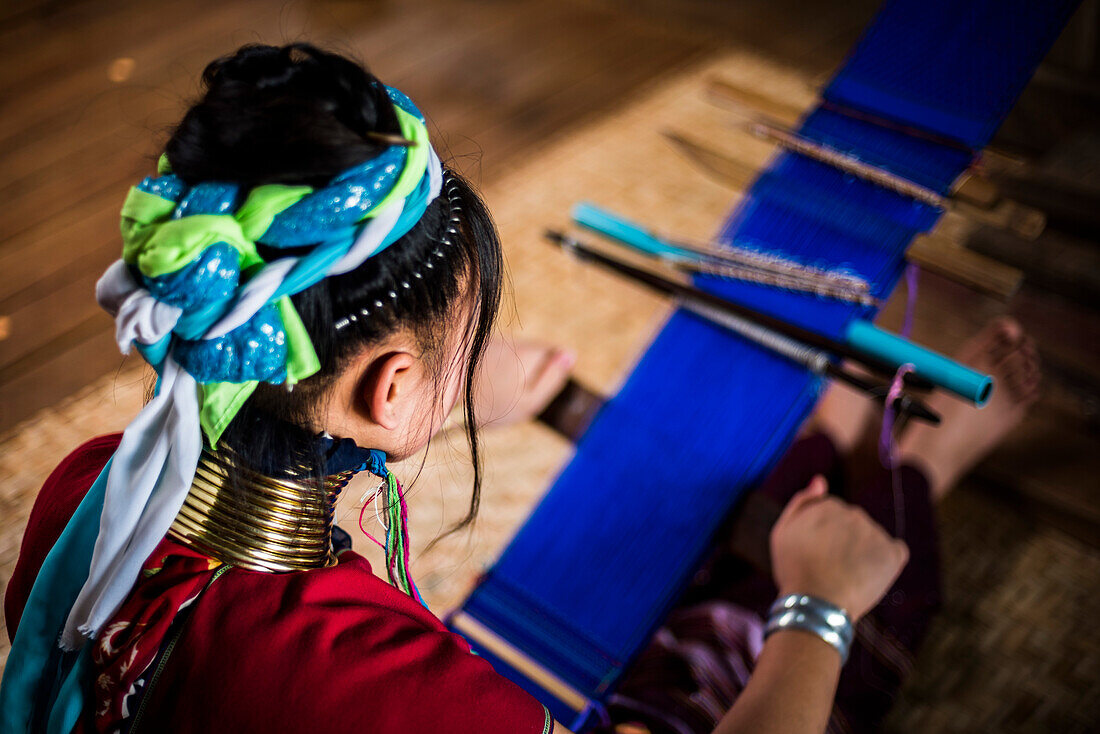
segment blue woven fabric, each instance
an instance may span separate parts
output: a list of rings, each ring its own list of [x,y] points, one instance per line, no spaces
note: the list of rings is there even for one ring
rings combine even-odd
[[[821,385],[809,372],[682,311],[672,315],[619,393],[606,404],[579,443],[574,457],[462,609],[595,702],[603,699],[667,613],[699,565],[718,528],[742,493],[761,481],[788,446],[817,399]],[[895,0],[886,6],[826,95],[832,106],[812,112],[804,121],[801,134],[898,173],[936,191],[946,192],[1007,111],[1069,14],[1074,2],[966,2],[961,15],[954,0]],[[915,234],[931,229],[941,211],[795,154],[783,153],[761,175],[722,229],[721,236],[791,255],[803,262],[847,267],[872,281],[875,295],[888,296],[902,272],[904,251]],[[832,337],[840,337],[851,319],[873,317],[870,308],[750,284],[699,278],[699,286]],[[946,143],[836,111],[836,102],[968,143]],[[527,686],[563,721],[576,713],[494,658],[505,674]]]
[[[1022,90],[1024,85],[1057,36],[1080,0],[892,0],[884,6],[855,49],[854,53],[823,94],[825,99],[956,140],[973,149],[984,148]]]

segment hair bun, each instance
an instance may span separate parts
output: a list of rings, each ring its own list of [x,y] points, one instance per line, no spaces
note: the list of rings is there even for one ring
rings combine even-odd
[[[302,183],[318,186],[350,166],[379,154],[402,136],[397,117],[384,85],[360,64],[307,43],[297,43],[281,46],[250,44],[209,64],[202,75],[204,97],[188,111],[165,148],[174,171],[187,181],[208,180],[233,181],[248,185],[263,183]]]

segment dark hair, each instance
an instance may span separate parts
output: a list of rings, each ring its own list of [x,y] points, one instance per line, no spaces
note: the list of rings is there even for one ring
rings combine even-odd
[[[310,424],[336,376],[362,347],[405,327],[412,331],[427,355],[439,354],[446,326],[465,296],[474,299],[465,392],[466,427],[474,466],[474,486],[468,514],[454,529],[470,524],[477,512],[482,474],[472,399],[477,367],[499,307],[503,267],[499,239],[487,208],[467,182],[454,172],[446,170],[443,194],[430,204],[424,216],[405,236],[349,273],[328,278],[292,297],[320,360],[320,371],[288,391],[284,386],[261,384],[223,434],[222,442],[255,468],[285,467],[291,456],[314,476],[320,476],[323,459],[315,452],[316,438],[302,427]],[[188,110],[165,146],[172,172],[188,183],[219,180],[249,186],[270,183],[322,186],[344,170],[380,154],[387,146],[385,135],[401,136],[397,118],[383,84],[361,64],[303,42],[284,46],[248,45],[209,64],[202,75],[203,96]],[[289,254],[258,246],[264,260]],[[442,244],[453,207],[459,218]]]

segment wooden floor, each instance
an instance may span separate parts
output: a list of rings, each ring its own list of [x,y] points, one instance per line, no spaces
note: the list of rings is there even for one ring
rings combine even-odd
[[[44,3],[25,0],[0,12],[0,39],[9,61],[0,68],[0,391],[0,434],[123,364],[111,338],[112,322],[93,302],[93,283],[119,252],[117,212],[128,186],[150,173],[160,144],[195,89],[203,64],[243,43],[311,39],[363,58],[384,79],[408,91],[430,115],[439,142],[465,172],[489,183],[536,148],[603,114],[669,72],[720,47],[748,46],[824,80],[874,14],[876,0],[840,3],[754,0],[729,4],[703,0],[624,2],[620,0],[406,0],[402,2],[197,0],[152,4],[138,0]],[[998,480],[1019,488],[1028,500],[1052,501],[1059,514],[1100,525],[1100,503],[1079,480],[1097,446],[1097,320],[1093,310],[1048,289],[1027,287],[1013,310],[1040,335],[1055,386],[1017,450],[988,465]],[[1072,114],[1055,114],[1032,85],[1001,133],[1040,154],[1061,144]],[[924,299],[928,333],[963,333],[988,307],[958,300],[949,293]],[[1062,240],[1022,244],[1024,252],[1061,251]],[[1049,456],[1058,456],[1062,470],[1052,471]]]
[[[123,365],[112,338],[113,323],[94,303],[93,283],[119,252],[118,210],[128,186],[148,175],[169,127],[181,114],[205,62],[244,43],[307,39],[346,51],[368,62],[380,77],[408,92],[428,112],[437,141],[465,173],[484,183],[497,180],[534,150],[621,105],[666,75],[723,47],[748,46],[824,81],[872,17],[879,0],[678,0],[391,0],[294,0],[70,1],[14,0],[0,9],[0,42],[6,53],[0,83],[0,434]],[[1083,275],[1097,272],[1100,148],[1079,131],[1099,128],[1095,87],[1073,108],[1050,104],[1066,96],[1056,70],[1044,70],[1045,84],[1029,87],[998,139],[1037,156],[1043,180],[1015,182],[1013,194],[1026,198],[1031,192],[1051,205],[1051,228],[1037,243],[1016,243],[1021,267],[1031,268],[1025,287],[1008,308],[931,277],[923,281],[917,336],[944,347],[960,340],[987,317],[1008,310],[1039,339],[1047,374],[1047,392],[1030,418],[980,470],[970,485],[1001,510],[1095,546],[1100,538],[1100,499],[1095,491],[1100,470],[1100,322],[1095,311],[1100,295]],[[1073,57],[1078,31],[1071,30],[1058,46],[1063,57]],[[1066,180],[1093,210],[1060,193]],[[956,538],[984,531],[980,521]]]
[[[329,44],[365,59],[382,78],[408,91],[430,114],[446,150],[477,178],[488,182],[534,147],[609,109],[643,85],[731,39],[703,32],[699,23],[670,21],[665,15],[633,13],[613,2],[421,0],[397,2],[271,2],[267,0],[191,0],[153,4],[137,0],[104,2],[21,3],[0,26],[0,39],[9,60],[0,70],[0,202],[0,433],[122,364],[109,336],[113,326],[91,298],[95,279],[118,254],[117,211],[128,186],[148,174],[169,126],[178,118],[205,62],[246,42],[306,39]],[[873,4],[856,2],[811,33],[752,33],[782,20],[783,9],[744,14],[744,7],[768,8],[767,2],[741,4],[741,33],[801,45],[799,54],[828,69],[866,22]]]

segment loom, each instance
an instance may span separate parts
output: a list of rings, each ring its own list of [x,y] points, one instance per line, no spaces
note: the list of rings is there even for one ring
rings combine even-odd
[[[575,454],[521,528],[449,623],[500,671],[534,694],[566,726],[581,732],[598,720],[602,705],[678,599],[741,497],[763,479],[790,444],[820,395],[821,378],[681,309],[672,314],[617,394],[605,402],[578,441]],[[797,129],[798,137],[847,155],[943,197],[982,151],[1076,6],[1076,0],[889,0]],[[943,212],[931,197],[919,200],[785,148],[757,178],[718,234],[721,241],[753,241],[802,261],[846,266],[870,280],[874,297],[885,300],[903,272],[905,249],[916,236],[929,232]],[[876,308],[746,283],[697,276],[697,286],[832,339],[843,339],[852,321],[872,319]]]

